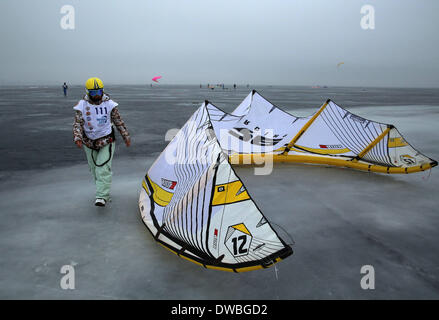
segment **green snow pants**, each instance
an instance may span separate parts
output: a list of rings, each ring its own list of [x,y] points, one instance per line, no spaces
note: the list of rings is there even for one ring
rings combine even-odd
[[[96,185],[96,199],[101,198],[109,201],[110,197],[110,193],[112,178],[112,173],[111,169],[112,161],[115,149],[115,142],[114,142],[103,147],[99,150],[94,150],[87,147],[83,145],[86,155],[89,167]]]

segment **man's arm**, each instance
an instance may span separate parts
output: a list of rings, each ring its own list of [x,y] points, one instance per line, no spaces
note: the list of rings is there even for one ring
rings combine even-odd
[[[82,147],[82,137],[83,137],[81,128],[83,119],[82,118],[82,113],[79,111],[75,111],[75,115],[73,125],[73,136],[75,144],[80,148]]]
[[[130,136],[125,124],[117,108],[118,107],[114,107],[111,112],[111,119],[114,124],[125,142],[126,146],[130,146],[131,141],[130,140]]]

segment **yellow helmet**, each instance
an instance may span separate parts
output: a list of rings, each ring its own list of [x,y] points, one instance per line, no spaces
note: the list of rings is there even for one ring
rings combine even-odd
[[[102,80],[96,77],[91,77],[93,78],[90,78],[86,81],[85,86],[87,90],[93,90],[102,89],[104,88],[104,84],[103,84]]]

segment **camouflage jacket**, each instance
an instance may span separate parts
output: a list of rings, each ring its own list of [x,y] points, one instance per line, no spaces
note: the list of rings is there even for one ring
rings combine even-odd
[[[84,132],[83,127],[85,123],[83,116],[81,111],[75,111],[75,115],[73,125],[73,134],[74,142],[81,140],[83,144],[92,149],[99,149],[106,145],[115,141],[115,136],[113,131],[112,134],[93,140],[89,139]],[[122,119],[117,107],[114,107],[111,112],[111,121],[117,129],[121,135],[125,142],[131,138],[128,131],[123,120]],[[104,95],[103,99],[109,99],[109,95]],[[83,100],[89,101],[86,95]]]

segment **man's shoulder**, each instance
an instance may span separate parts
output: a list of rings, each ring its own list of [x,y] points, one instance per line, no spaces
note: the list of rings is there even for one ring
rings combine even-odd
[[[112,108],[114,108],[118,106],[118,103],[110,98],[110,96],[106,94],[103,98],[103,102],[107,104]]]
[[[74,110],[82,112],[83,107],[84,103],[85,103],[87,102],[83,99],[82,99],[80,100],[79,100],[77,104],[73,107]]]

